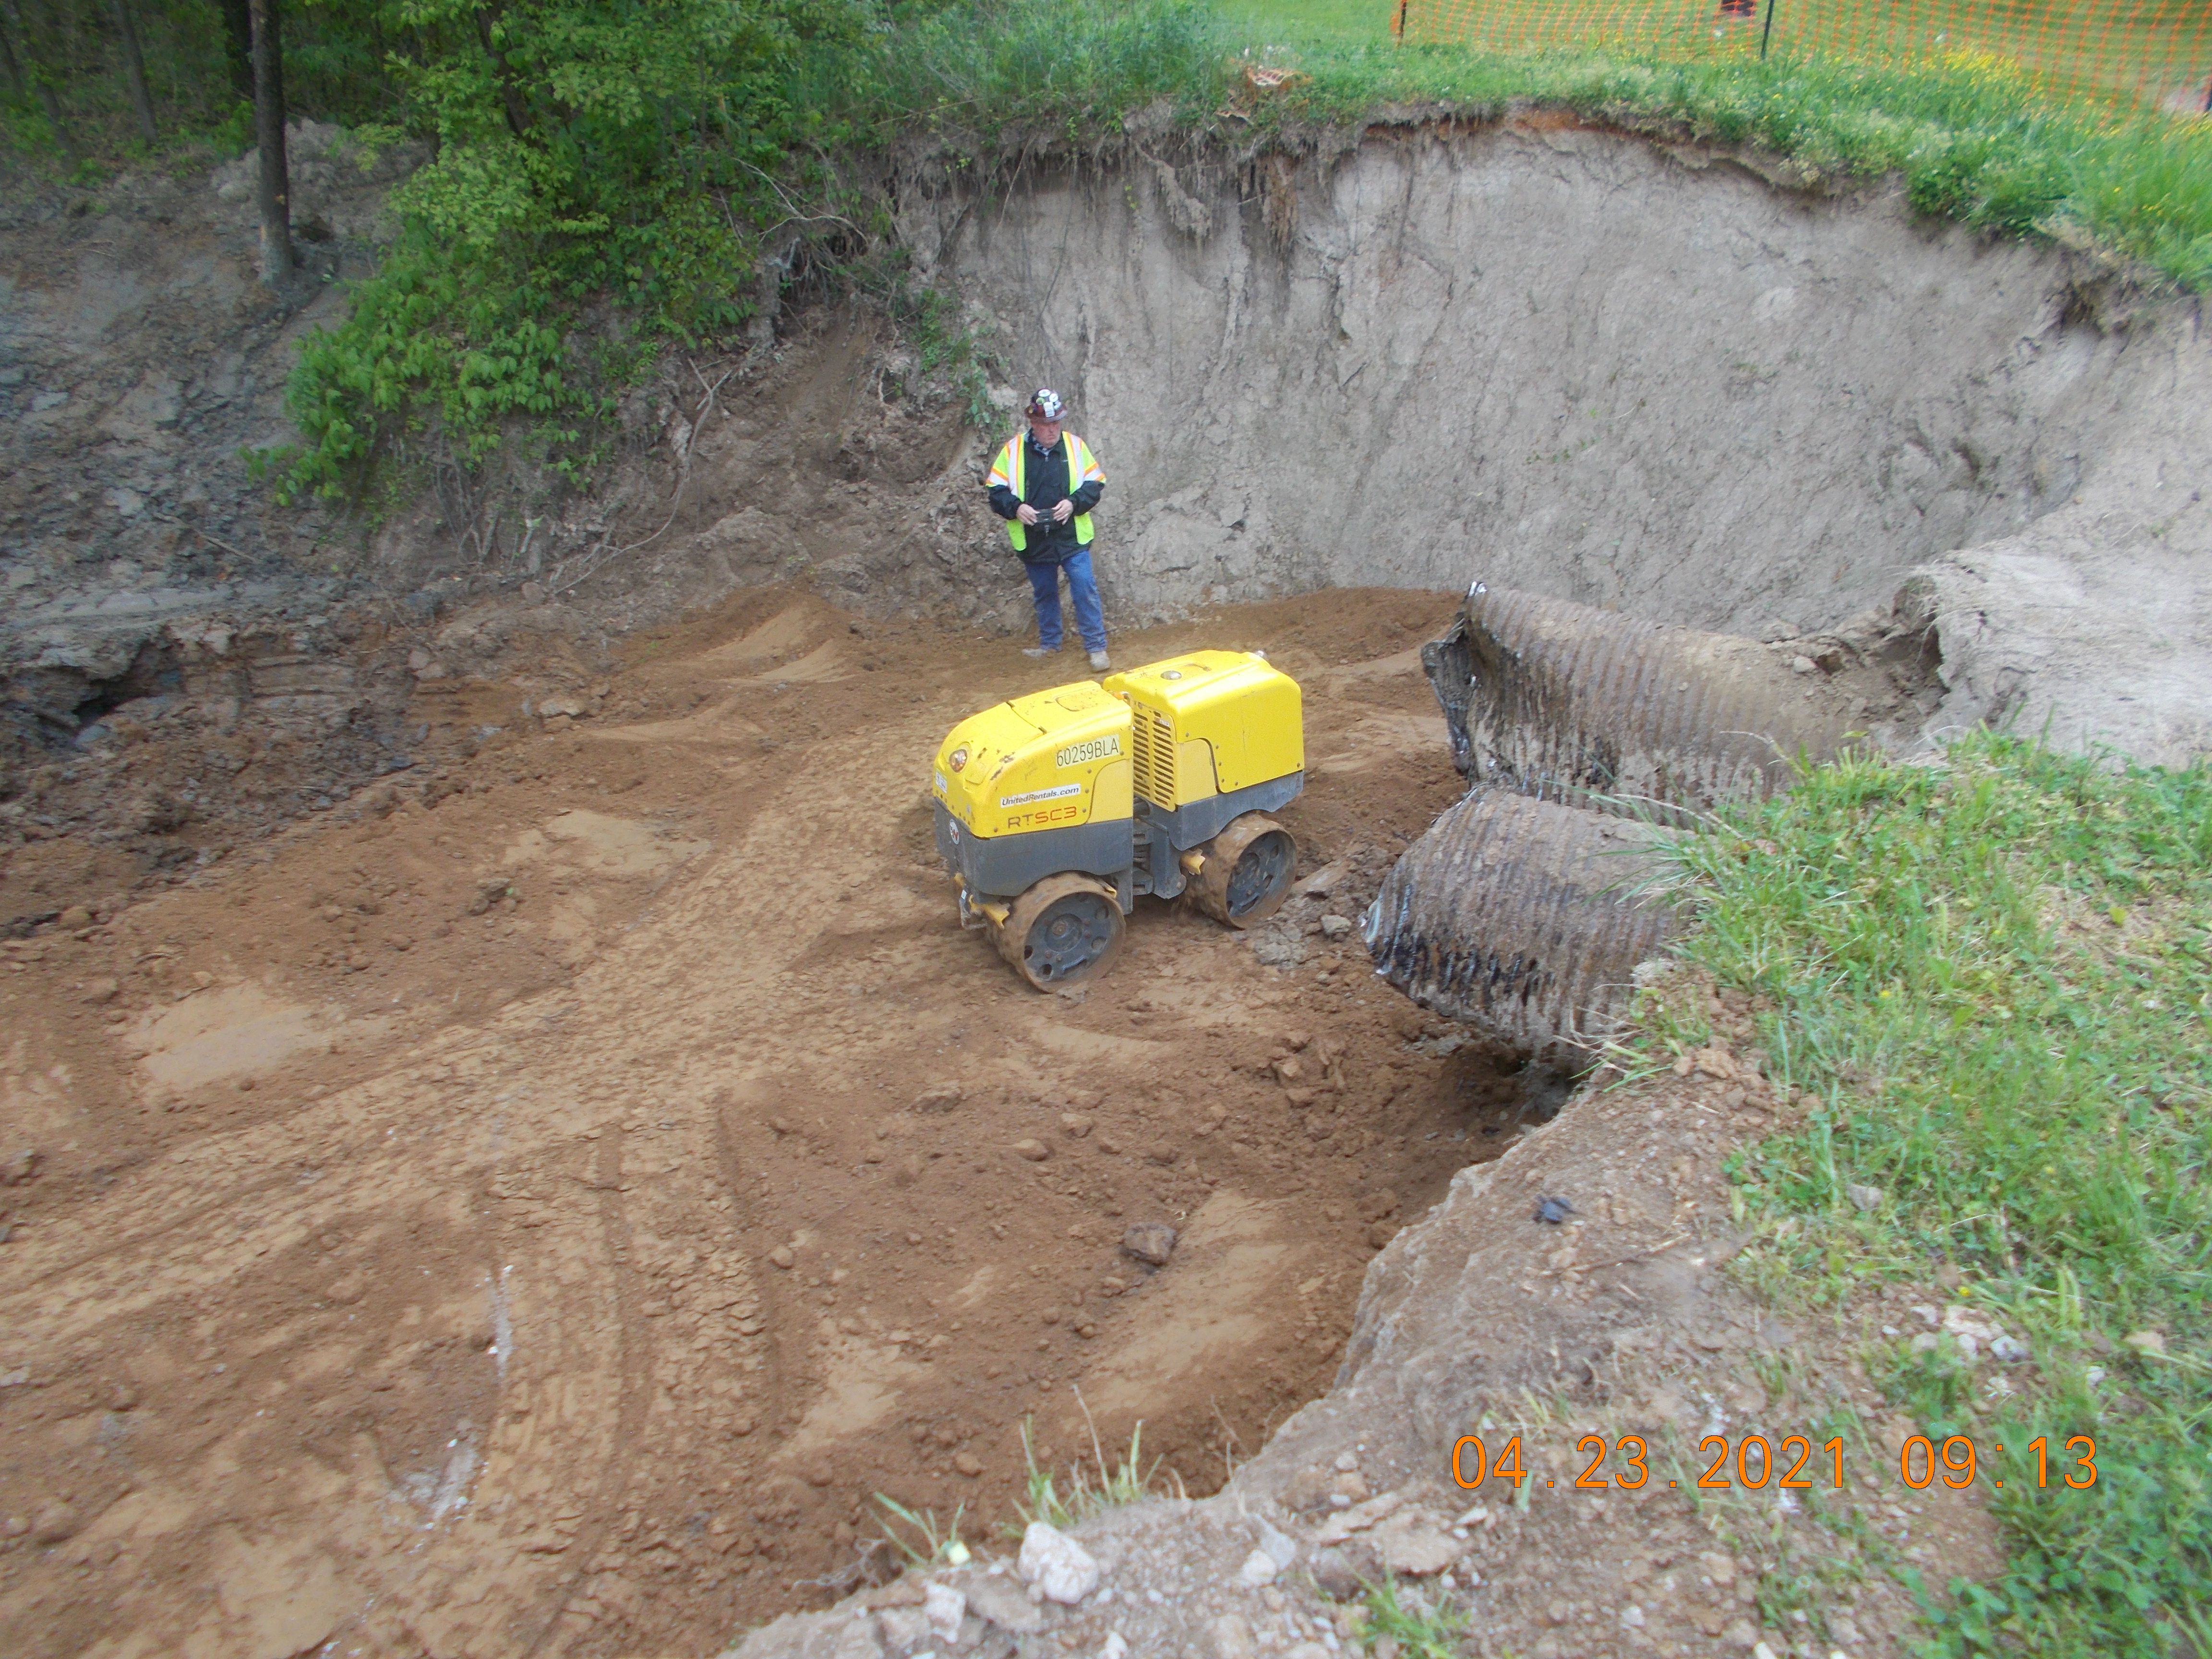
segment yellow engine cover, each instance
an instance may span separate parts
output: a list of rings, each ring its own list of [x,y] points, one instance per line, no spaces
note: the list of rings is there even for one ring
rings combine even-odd
[[[1130,740],[1136,793],[1157,806],[1171,809],[1304,770],[1302,693],[1297,683],[1254,653],[1210,650],[1194,652],[1109,677],[1104,689],[1128,702],[1133,716]]]
[[[1082,682],[1010,700],[972,716],[954,728],[937,752],[933,779],[933,792],[969,832],[986,838],[1132,817],[1133,800],[1129,706],[1094,682]]]

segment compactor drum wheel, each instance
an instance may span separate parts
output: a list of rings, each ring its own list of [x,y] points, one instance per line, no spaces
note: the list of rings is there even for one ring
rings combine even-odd
[[[1288,896],[1296,856],[1295,842],[1279,824],[1259,813],[1248,813],[1232,821],[1218,836],[1199,849],[1204,860],[1190,890],[1198,907],[1217,920],[1239,928],[1254,926],[1273,915]]]
[[[1073,985],[1103,972],[1119,955],[1125,939],[1123,918],[1113,888],[1092,878],[1063,873],[1037,882],[1015,901],[996,933],[999,951],[1034,988],[1046,991]]]

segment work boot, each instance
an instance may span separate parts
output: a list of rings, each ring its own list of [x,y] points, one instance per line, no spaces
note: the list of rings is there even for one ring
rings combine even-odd
[[[1109,669],[1110,664],[1107,653],[1102,649],[1088,653],[1088,665],[1093,671],[1103,672]]]
[[[1040,646],[1022,648],[1022,654],[1027,659],[1040,659],[1057,654],[1058,647],[1046,647]]]

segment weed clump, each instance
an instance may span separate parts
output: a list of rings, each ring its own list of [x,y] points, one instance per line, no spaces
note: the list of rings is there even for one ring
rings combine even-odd
[[[1029,1522],[1040,1521],[1063,1531],[1106,1510],[1159,1498],[1186,1498],[1188,1495],[1179,1474],[1170,1468],[1163,1478],[1158,1457],[1147,1466],[1141,1460],[1141,1422],[1133,1429],[1128,1449],[1109,1472],[1094,1430],[1092,1468],[1088,1468],[1079,1460],[1066,1471],[1065,1482],[1050,1469],[1040,1467],[1035,1451],[1032,1422],[1025,1419],[1021,1430],[1027,1473],[1027,1498],[1017,1505],[1019,1521],[1005,1530],[1017,1537]]]

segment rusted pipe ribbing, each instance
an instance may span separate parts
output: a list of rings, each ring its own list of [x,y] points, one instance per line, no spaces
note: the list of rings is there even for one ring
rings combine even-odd
[[[1650,876],[1665,830],[1497,790],[1479,788],[1448,811],[1400,858],[1364,919],[1364,939],[1380,973],[1422,1006],[1481,1026],[1509,1042],[1530,1047],[1540,1062],[1576,1067],[1589,1063],[1627,1011],[1635,965],[1656,953],[1674,924],[1671,908],[1656,897],[1630,898],[1621,891]]]
[[[1620,811],[1593,797],[1620,797],[1644,803],[1657,817],[1677,823],[1725,800],[1761,798],[1790,784],[1791,758],[1827,759],[1867,720],[1853,712],[1857,676],[1794,671],[1791,653],[1735,636],[1670,627],[1559,599],[1476,585],[1449,635],[1425,647],[1423,657],[1451,731],[1455,761],[1473,781],[1493,783],[1528,794]]]

